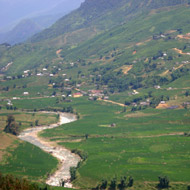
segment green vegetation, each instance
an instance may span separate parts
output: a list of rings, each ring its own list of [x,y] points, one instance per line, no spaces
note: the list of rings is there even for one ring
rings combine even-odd
[[[15,119],[12,115],[8,115],[7,118],[7,125],[6,125],[4,130],[6,133],[10,133],[14,135],[18,135],[19,133],[19,128],[17,124],[15,123]]]
[[[41,125],[47,125],[55,123],[57,123],[58,119],[57,114],[51,113],[48,114],[48,118],[47,115],[47,113],[43,113],[37,112],[39,113],[33,112],[27,112],[19,110],[5,110],[2,106],[2,110],[0,110],[0,131],[4,129],[6,127],[8,130],[11,126],[9,125],[12,125],[17,128],[15,135],[18,135],[18,132],[22,131],[22,130],[32,126],[36,126],[36,124]],[[9,117],[10,114],[11,118],[11,122],[8,121]],[[7,118],[8,116],[8,120]]]
[[[59,144],[65,146],[71,150],[76,149],[87,153],[88,157],[80,166],[76,173],[76,178],[73,183],[82,188],[96,187],[99,182],[103,179],[111,180],[116,175],[118,179],[125,175],[132,176],[137,184],[144,181],[156,181],[158,176],[162,176],[166,175],[170,178],[171,182],[176,182],[180,181],[187,182],[189,176],[188,172],[189,138],[183,137],[183,133],[189,131],[189,110],[162,110],[148,109],[140,112],[132,113],[130,111],[124,112],[122,107],[112,105],[108,103],[104,103],[97,101],[87,101],[85,97],[69,103],[58,104],[57,107],[72,105],[79,114],[80,112],[80,118],[77,122],[71,123],[55,129],[47,130],[41,136],[51,138],[52,141],[59,141]],[[25,100],[18,100],[14,102],[19,106],[25,107],[30,106],[31,102],[25,102]],[[101,125],[110,125],[115,122],[117,127],[98,127]],[[33,100],[33,102],[40,107],[39,100]],[[53,101],[48,104],[43,108],[54,105]],[[88,139],[85,138],[85,134],[88,134]],[[180,167],[180,171],[175,169]]]
[[[167,176],[163,177],[159,177],[159,181],[158,188],[162,189],[167,188],[169,188],[169,178],[168,180]]]
[[[14,189],[23,190],[46,190],[50,189],[46,186],[47,187],[40,187],[36,184],[32,184],[25,179],[20,179],[13,177],[15,176],[9,175],[3,176],[0,172],[0,186],[1,190],[16,190]]]
[[[34,180],[40,180],[41,178],[42,182],[50,173],[54,171],[58,162],[55,158],[44,152],[38,148],[28,143],[19,143],[15,149],[13,150],[9,150],[6,152],[10,155],[5,159],[4,164],[0,164],[0,171],[4,174],[11,174],[22,177],[27,177],[27,179]]]
[[[40,136],[67,148],[82,158],[77,167],[70,168],[71,180],[73,184],[81,189],[127,189],[131,190],[142,189],[168,188],[178,190],[189,189],[189,165],[190,88],[189,84],[190,68],[189,56],[190,51],[189,0],[150,0],[112,0],[108,1],[86,0],[81,7],[58,21],[50,28],[34,36],[29,42],[11,47],[7,44],[0,45],[0,98],[0,129],[17,135],[19,130],[36,125],[45,125],[57,122],[59,115],[46,115],[37,111],[58,111],[76,113],[78,121],[66,124],[56,128],[43,131]],[[16,147],[7,148],[9,144],[2,148],[7,154],[3,154],[3,162],[0,166],[0,170],[5,174],[10,173],[20,177],[24,176],[29,179],[42,182],[55,169],[57,161],[46,153],[27,143],[21,143],[13,140],[9,143],[16,144]],[[12,135],[0,132],[4,139]],[[25,113],[29,110],[33,113]]]

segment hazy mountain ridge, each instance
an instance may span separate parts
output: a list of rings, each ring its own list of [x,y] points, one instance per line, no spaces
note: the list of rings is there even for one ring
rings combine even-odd
[[[8,43],[13,44],[25,41],[26,40],[31,36],[38,32],[39,32],[44,29],[44,28],[37,24],[33,21],[31,19],[27,19],[22,21],[15,27],[9,32],[4,34],[0,34],[0,43],[4,43],[4,42]]]
[[[0,26],[6,25],[15,25],[12,29],[7,32],[4,32],[0,31],[0,43],[8,42],[9,43],[13,44],[22,42],[26,40],[35,34],[50,26],[54,23],[56,22],[56,20],[63,16],[67,14],[71,11],[79,7],[80,3],[84,1],[82,0],[58,0],[54,2],[55,3],[47,1],[44,5],[44,1],[40,3],[39,8],[38,6],[39,3],[37,1],[35,6],[35,2],[30,1],[27,5],[21,1],[18,4],[15,0],[15,2],[0,2],[0,7],[1,5],[0,12],[1,10],[0,16],[4,17],[3,21],[0,22]],[[27,21],[29,26],[31,23],[31,30],[29,31],[26,29],[30,27],[26,25]],[[16,25],[11,22],[18,22],[20,18],[24,18]],[[34,9],[36,5],[38,8]],[[20,31],[21,35],[19,37],[19,33]],[[23,9],[22,6],[26,6]],[[10,16],[14,14],[14,17]],[[24,35],[24,37],[22,33],[26,33]],[[21,9],[20,11],[19,13],[19,9]]]

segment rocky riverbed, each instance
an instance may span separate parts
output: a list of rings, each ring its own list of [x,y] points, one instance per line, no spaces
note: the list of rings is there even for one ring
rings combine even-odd
[[[46,152],[50,153],[52,156],[56,157],[59,161],[60,162],[59,167],[55,173],[48,178],[46,182],[48,185],[57,186],[61,186],[61,182],[63,179],[66,183],[65,182],[65,187],[72,187],[72,185],[70,181],[70,167],[76,167],[79,161],[80,161],[80,157],[78,155],[71,153],[71,151],[66,149],[66,148],[59,146],[58,146],[51,142],[49,142],[38,136],[38,132],[39,133],[44,130],[53,128],[58,127],[63,124],[64,124],[76,121],[76,119],[75,115],[71,114],[63,113],[59,113],[60,117],[59,121],[57,124],[53,124],[48,126],[44,126],[34,127],[24,130],[19,136],[20,139],[28,142],[40,148]]]

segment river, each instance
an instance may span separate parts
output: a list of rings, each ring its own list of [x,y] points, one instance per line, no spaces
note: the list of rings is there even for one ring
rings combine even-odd
[[[76,119],[75,115],[66,113],[59,113],[60,117],[59,122],[48,126],[44,126],[34,127],[24,130],[19,136],[20,140],[26,141],[38,147],[44,151],[50,153],[50,154],[58,159],[60,163],[58,168],[55,173],[50,176],[49,177],[46,181],[46,184],[53,186],[61,186],[61,182],[62,180],[66,181],[64,188],[65,187],[72,188],[72,185],[70,181],[70,167],[76,167],[79,161],[80,161],[80,157],[78,155],[71,153],[71,151],[61,146],[55,145],[54,143],[46,141],[42,138],[41,138],[37,135],[44,130],[53,128],[58,127],[63,124],[64,124],[76,121]],[[51,114],[51,112],[46,112],[47,114]]]

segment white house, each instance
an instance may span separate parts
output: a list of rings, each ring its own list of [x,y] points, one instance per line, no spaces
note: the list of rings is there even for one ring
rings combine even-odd
[[[29,95],[29,92],[23,92],[23,95]]]
[[[24,70],[24,74],[28,74],[29,71],[30,73],[30,70],[26,70],[25,72]]]

